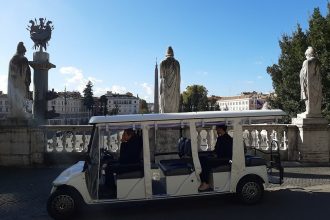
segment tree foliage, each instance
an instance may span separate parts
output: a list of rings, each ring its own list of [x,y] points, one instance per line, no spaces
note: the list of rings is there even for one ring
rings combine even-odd
[[[102,95],[99,100],[100,104],[100,110],[99,114],[102,115],[106,115],[108,114],[107,101],[108,101],[106,96],[104,95]]]
[[[330,47],[330,17],[329,13],[330,9],[330,5],[328,2],[328,13],[326,17],[323,17],[320,12],[319,8],[315,8],[313,13],[309,20],[309,28],[304,32],[298,23],[295,31],[290,35],[284,34],[279,42],[281,53],[277,64],[267,67],[267,71],[270,75],[272,79],[275,92],[276,95],[270,97],[269,102],[272,107],[282,109],[288,113],[288,117],[285,122],[289,122],[291,117],[296,117],[297,113],[305,111],[305,103],[300,98],[300,86],[299,75],[305,56],[304,54],[308,46],[312,46],[316,52],[315,56],[320,60],[321,66],[320,71],[322,76],[323,92],[323,101],[322,108],[324,115],[330,118]]]
[[[188,86],[184,92],[182,94],[182,110],[183,112],[202,111],[206,111],[209,109],[208,106],[208,100],[207,95],[208,91],[204,86],[200,85],[191,85],[193,86]]]
[[[83,91],[84,96],[83,99],[83,103],[85,107],[86,105],[86,107],[90,112],[93,108],[94,103],[93,92],[93,85],[91,81],[88,81],[88,82],[84,90]]]
[[[139,111],[141,114],[145,114],[150,113],[149,108],[148,110],[148,105],[146,101],[147,100],[141,99],[140,98],[139,105]]]

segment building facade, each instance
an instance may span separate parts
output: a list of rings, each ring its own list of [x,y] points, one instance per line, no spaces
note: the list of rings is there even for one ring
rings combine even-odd
[[[48,101],[48,111],[52,111],[59,114],[59,116],[51,119],[48,119],[49,124],[87,124],[89,119],[89,113],[86,108],[83,104],[83,98],[82,98],[80,93],[78,92],[58,92],[57,94],[58,96],[54,99]]]
[[[134,94],[130,93],[122,94],[113,93],[109,90],[105,95],[107,99],[107,102],[108,114],[117,114],[121,115],[128,114],[138,114],[139,112],[139,98],[132,95]]]
[[[219,105],[221,111],[235,111],[250,110],[254,110],[261,109],[263,105],[266,101],[267,95],[265,94],[254,92],[243,92],[238,96],[233,96],[221,97],[217,100],[217,104]]]

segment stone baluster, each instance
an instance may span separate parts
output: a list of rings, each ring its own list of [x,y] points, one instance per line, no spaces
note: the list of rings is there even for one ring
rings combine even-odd
[[[58,151],[57,148],[57,144],[58,146],[57,141],[56,132],[55,132],[52,138],[52,141],[50,146],[51,152],[57,152]]]
[[[211,137],[213,132],[211,131],[213,130],[206,130],[207,134],[206,137],[208,146],[207,150],[211,150],[212,142],[212,141]]]
[[[61,139],[62,143],[62,148],[63,146],[62,151],[63,152],[67,152],[66,145],[66,139],[67,139],[66,135],[66,131],[64,131],[63,130]]]
[[[287,133],[287,129],[284,129],[283,132],[283,149],[281,150],[288,150],[288,142]]]
[[[81,150],[87,152],[88,148],[87,150],[86,140],[87,138],[86,137],[86,133],[87,132],[83,131],[82,140],[81,146]]]
[[[72,132],[72,137],[71,141],[72,145],[72,152],[76,152],[77,151],[76,148],[76,140],[77,142],[76,136],[76,132],[74,129]]]
[[[271,128],[267,128],[266,131],[266,145],[265,149],[267,152],[270,148],[272,139],[272,135],[273,129]]]
[[[248,129],[249,133],[248,138],[249,136],[249,146],[250,148],[253,147],[253,130],[250,128]]]
[[[255,139],[256,143],[256,147],[257,149],[261,149],[262,139],[261,133],[262,129],[263,128],[256,128],[255,132],[256,136],[255,134],[256,140]]]

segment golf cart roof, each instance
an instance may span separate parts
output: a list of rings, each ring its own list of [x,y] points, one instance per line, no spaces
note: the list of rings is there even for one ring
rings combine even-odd
[[[265,119],[270,118],[268,119],[273,119],[280,118],[287,114],[283,111],[279,109],[275,110],[255,110],[233,111],[214,111],[194,112],[172,113],[148,114],[132,114],[128,115],[100,116],[92,116],[89,122],[90,124],[109,123],[134,122],[162,121],[175,120],[180,120],[203,119],[221,119],[228,120],[236,118],[249,119],[258,119],[260,118]]]

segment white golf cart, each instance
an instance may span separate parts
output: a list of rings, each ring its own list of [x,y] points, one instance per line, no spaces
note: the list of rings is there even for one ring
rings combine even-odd
[[[282,183],[283,169],[279,169],[281,174],[278,179],[269,172],[266,161],[262,158],[245,154],[243,140],[242,125],[247,124],[275,120],[286,114],[281,110],[254,110],[234,112],[225,111],[179,113],[124,115],[110,116],[97,116],[90,119],[93,129],[86,160],[79,162],[62,172],[53,182],[53,186],[47,204],[47,209],[50,216],[56,219],[68,218],[76,212],[81,205],[153,200],[197,196],[202,196],[227,193],[237,193],[242,202],[250,204],[258,202],[262,197],[264,188],[271,183]],[[233,138],[233,150],[232,159],[211,168],[210,179],[211,191],[205,192],[199,192],[201,166],[199,157],[211,151],[216,140],[215,126],[222,123],[228,125],[230,134]],[[133,129],[141,139],[143,146],[140,163],[126,164],[124,169],[114,174],[114,185],[110,186],[106,183],[107,175],[105,169],[118,161],[120,144],[120,138],[124,129]],[[278,162],[275,167],[282,168]],[[177,139],[174,144],[172,139]],[[204,137],[200,136],[204,131]]]

